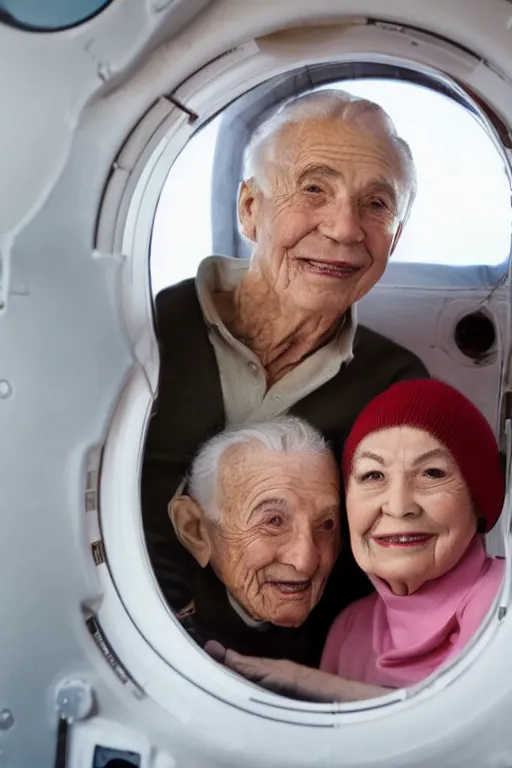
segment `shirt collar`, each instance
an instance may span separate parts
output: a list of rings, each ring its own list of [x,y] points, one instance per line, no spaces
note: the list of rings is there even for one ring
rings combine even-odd
[[[224,337],[231,336],[223,324],[216,307],[213,294],[218,291],[229,292],[235,289],[249,269],[250,260],[215,255],[207,257],[200,262],[196,278],[196,289],[203,316],[209,328],[217,328]],[[345,318],[334,338],[323,347],[339,355],[342,362],[350,362],[353,358],[353,349],[354,339],[357,327],[357,305],[353,304],[346,313]]]
[[[458,613],[467,596],[485,573],[489,563],[482,537],[477,534],[456,566],[443,576],[425,583],[417,592],[407,596],[394,595],[385,582],[375,577],[371,578],[380,598],[375,607],[373,621],[373,648],[376,655],[376,665],[379,670],[411,670],[420,659],[430,660],[433,670],[439,664],[435,663],[441,649],[450,641],[451,633],[458,630]]]
[[[260,630],[265,630],[268,626],[268,622],[261,620],[256,620],[251,618],[242,607],[235,599],[230,592],[226,589],[228,600],[231,606],[237,614],[248,627],[253,628]]]

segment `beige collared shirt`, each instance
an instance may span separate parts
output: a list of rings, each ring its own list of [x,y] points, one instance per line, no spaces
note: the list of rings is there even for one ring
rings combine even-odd
[[[265,369],[251,350],[233,336],[226,328],[220,317],[215,304],[215,292],[232,292],[249,268],[249,261],[221,256],[209,256],[200,263],[196,279],[196,288],[203,315],[209,329],[209,337],[214,349],[220,374],[220,379],[227,425],[268,420],[281,414],[336,375],[342,363],[348,364],[353,358],[352,347],[357,323],[355,304],[349,310],[348,319],[334,339],[307,357],[268,390]]]

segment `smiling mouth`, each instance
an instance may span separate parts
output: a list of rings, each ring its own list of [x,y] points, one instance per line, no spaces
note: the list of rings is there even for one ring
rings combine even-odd
[[[279,590],[280,593],[287,596],[300,595],[306,592],[311,587],[311,580],[305,581],[275,581],[267,582],[269,585]]]
[[[414,534],[400,534],[384,536],[379,536],[371,537],[380,545],[386,547],[420,547],[426,544],[434,536],[431,534],[420,533]]]
[[[354,274],[361,268],[344,262],[326,261],[320,261],[308,259],[302,259],[302,261],[306,263],[311,270],[318,274],[322,274],[330,277],[343,278],[351,277]]]

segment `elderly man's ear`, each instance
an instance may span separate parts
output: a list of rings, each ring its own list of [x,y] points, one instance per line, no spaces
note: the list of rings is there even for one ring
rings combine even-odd
[[[172,499],[167,507],[170,519],[180,543],[193,555],[202,568],[208,565],[211,555],[211,542],[202,510],[198,504],[188,495],[182,495]]]
[[[241,183],[238,198],[238,215],[242,234],[251,241],[256,242],[256,222],[261,196],[261,191],[253,178]]]
[[[392,255],[398,243],[403,230],[403,226],[401,221],[398,225],[392,244],[390,252],[390,255]]]

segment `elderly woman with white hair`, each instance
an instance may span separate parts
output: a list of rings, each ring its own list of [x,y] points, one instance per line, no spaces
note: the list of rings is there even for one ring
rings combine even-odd
[[[308,420],[330,440],[339,456],[344,438],[359,411],[377,394],[399,380],[429,376],[422,364],[412,353],[369,329],[357,325],[356,304],[379,280],[398,241],[415,196],[416,182],[414,165],[408,145],[398,136],[390,119],[378,105],[335,89],[307,93],[285,104],[258,129],[247,147],[244,177],[237,200],[241,233],[254,245],[250,261],[211,255],[201,263],[196,278],[165,289],[156,297],[156,324],[161,360],[158,400],[149,427],[142,477],[142,513],[150,557],[163,593],[172,607],[182,609],[192,597],[191,584],[198,566],[176,539],[166,509],[199,445],[226,426],[271,419],[287,411]],[[325,620],[317,613],[314,626],[325,625],[347,603],[365,593],[369,586],[356,578],[355,570],[345,577],[346,590],[325,597]],[[344,552],[335,568],[351,570],[354,561]]]

